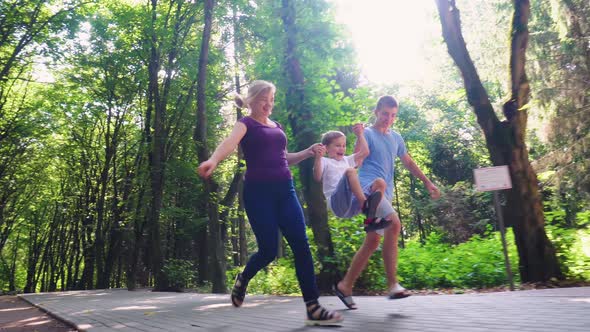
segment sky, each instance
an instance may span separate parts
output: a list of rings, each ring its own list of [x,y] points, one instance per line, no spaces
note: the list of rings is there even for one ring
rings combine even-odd
[[[346,27],[349,31],[358,56],[358,62],[367,80],[372,83],[389,85],[394,83],[401,84],[411,81],[425,81],[433,74],[426,62],[429,55],[424,48],[426,42],[440,35],[440,24],[437,19],[435,2],[431,0],[332,0],[336,7],[336,21]]]

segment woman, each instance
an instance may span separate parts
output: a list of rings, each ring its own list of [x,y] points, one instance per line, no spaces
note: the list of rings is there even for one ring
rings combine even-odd
[[[248,283],[256,273],[275,259],[278,247],[278,233],[279,229],[287,240],[294,254],[296,273],[306,306],[307,318],[306,325],[330,325],[342,321],[342,317],[339,313],[327,310],[318,303],[319,294],[314,273],[313,262],[306,234],[303,212],[295,192],[289,166],[296,164],[314,155],[321,145],[315,144],[300,152],[290,153],[286,150],[287,138],[280,124],[270,119],[274,105],[275,85],[266,81],[255,81],[250,85],[247,98],[236,97],[236,104],[240,107],[248,107],[250,114],[237,122],[229,136],[218,146],[210,158],[199,166],[198,171],[203,178],[209,177],[220,162],[241,144],[246,162],[246,169],[243,194],[246,212],[258,245],[258,252],[251,256],[243,272],[238,274],[231,295],[233,306],[240,307],[243,303]]]

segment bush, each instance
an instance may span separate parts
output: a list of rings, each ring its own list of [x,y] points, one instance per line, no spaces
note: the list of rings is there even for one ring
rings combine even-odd
[[[439,200],[431,200],[429,196],[419,203],[424,207],[421,211],[425,220],[428,220],[434,227],[442,232],[444,242],[455,244],[466,242],[474,235],[484,235],[488,225],[496,225],[496,215],[493,207],[492,196],[490,192],[479,192],[474,189],[472,184],[467,182],[457,182],[453,187],[443,188],[444,194]]]
[[[507,277],[505,272],[503,252],[499,233],[497,232],[486,238],[475,235],[467,242],[457,245],[449,245],[441,241],[441,236],[435,233],[429,236],[425,245],[421,246],[417,241],[411,241],[405,249],[400,251],[398,274],[404,278],[406,287],[413,288],[481,288],[502,285],[507,283]],[[512,232],[507,232],[507,240],[512,272],[516,282],[518,280],[517,255],[514,244]]]
[[[301,295],[301,294],[292,259],[286,257],[276,260],[268,266],[257,273],[249,282],[247,290],[248,294],[262,294],[285,295]],[[238,267],[227,271],[227,285],[230,292],[233,287],[236,275],[242,271],[244,267]]]
[[[545,228],[548,236],[554,245],[556,250],[556,255],[566,277],[570,279],[590,280],[590,211],[585,211],[577,213],[575,222],[576,228],[565,228],[555,225],[546,225]],[[550,215],[556,214],[553,210]]]
[[[423,245],[416,239],[405,240],[406,247],[399,250],[398,278],[404,286],[411,289],[462,288],[481,288],[508,285],[501,240],[499,232],[493,232],[492,225],[487,225],[487,230],[481,235],[472,236],[467,242],[454,245],[446,242],[446,236],[439,233],[431,233]],[[577,229],[565,229],[558,226],[546,225],[546,231],[556,247],[558,258],[566,269],[566,277],[571,278],[590,280],[590,213],[585,212],[578,215]],[[287,257],[280,259],[261,271],[250,282],[247,292],[262,294],[300,294],[291,253],[287,249]],[[331,217],[329,223],[336,256],[331,259],[341,274],[345,273],[352,258],[364,241],[365,233],[362,229],[362,216],[349,219],[342,219]],[[368,293],[383,292],[388,286],[381,256],[381,248],[378,248],[355,285],[355,291]],[[512,231],[508,227],[506,236],[512,272],[515,284],[520,282],[518,267],[518,256]],[[317,273],[321,267],[311,229],[307,228]],[[232,288],[235,276],[243,267],[228,271],[228,288]]]
[[[195,270],[192,262],[187,260],[177,259],[170,259],[166,260],[163,268],[163,272],[168,282],[168,286],[171,290],[175,290],[179,291],[186,288],[194,287],[196,278],[195,274]]]

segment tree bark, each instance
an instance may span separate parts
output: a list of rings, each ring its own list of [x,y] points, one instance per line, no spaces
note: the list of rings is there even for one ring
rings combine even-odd
[[[104,148],[105,158],[98,184],[100,188],[96,209],[97,215],[97,220],[95,232],[94,251],[96,262],[97,279],[95,288],[102,289],[108,288],[108,280],[110,276],[105,274],[105,260],[104,255],[105,239],[105,235],[103,230],[105,221],[105,205],[107,190],[109,179],[109,169],[114,153],[114,147],[111,138],[112,108],[109,107],[107,111],[107,115],[105,127],[105,150]]]
[[[495,113],[467,50],[461,31],[459,12],[454,0],[436,0],[442,25],[443,34],[449,53],[461,72],[467,94],[468,101],[474,109],[478,122],[484,133],[491,160],[494,165],[509,165],[513,188],[507,191],[507,206],[504,210],[506,223],[513,226],[520,261],[519,268],[522,282],[546,281],[552,278],[562,278],[553,246],[546,236],[541,200],[538,190],[537,179],[529,161],[525,140],[529,87],[525,72],[525,55],[528,37],[527,27],[530,8],[529,0],[515,0],[511,37],[511,57],[510,62],[511,84],[511,98],[504,106],[505,121],[500,122]]]
[[[163,272],[162,274],[163,261],[161,250],[161,241],[159,221],[159,215],[162,204],[163,189],[164,183],[164,153],[165,141],[164,130],[166,118],[165,109],[165,104],[161,99],[158,80],[158,74],[161,68],[160,59],[160,51],[158,45],[156,28],[157,14],[157,0],[151,0],[151,36],[150,55],[148,73],[149,77],[148,92],[148,113],[154,113],[153,132],[153,139],[151,143],[151,150],[149,155],[151,199],[146,226],[148,231],[149,255],[149,260],[152,271],[155,277],[155,289],[163,289],[166,287]]]
[[[204,5],[205,19],[198,66],[197,89],[197,116],[195,130],[193,138],[197,146],[199,163],[207,160],[209,156],[209,151],[207,145],[206,86],[207,88],[207,71],[210,41],[213,18],[213,11],[215,4],[215,0],[205,0]],[[207,201],[207,209],[209,233],[208,243],[210,244],[209,251],[210,280],[212,283],[212,293],[226,293],[225,260],[225,243],[222,237],[223,233],[218,208],[218,201],[219,197],[218,186],[211,178],[204,181],[205,193],[205,197],[216,197]]]
[[[308,125],[314,117],[306,101],[304,89],[305,85],[304,74],[300,65],[297,53],[297,34],[295,21],[296,17],[295,2],[288,0],[282,0],[282,7],[281,16],[286,37],[285,62],[285,72],[290,84],[286,96],[286,106],[296,143],[297,150],[303,150],[317,141],[316,135]],[[337,276],[337,270],[334,264],[330,262],[330,258],[335,254],[327,220],[327,209],[320,184],[313,179],[313,160],[309,159],[299,163],[300,177],[303,187],[304,198],[307,203],[307,211],[314,236],[318,249],[318,257],[321,263],[321,269],[318,278],[318,287],[322,292],[331,289],[332,282]]]
[[[234,266],[240,266],[245,265],[247,261],[247,247],[245,235],[245,214],[242,196],[243,190],[243,167],[244,169],[243,152],[241,146],[238,146],[238,156],[237,165],[238,169],[236,175],[238,178],[237,188],[238,202],[237,215],[232,221],[233,228],[232,231],[232,248],[234,252]],[[241,95],[240,68],[240,64],[241,36],[237,18],[238,12],[236,3],[232,1],[232,20],[233,34],[234,56],[234,77],[236,94]],[[243,115],[240,108],[236,107],[237,120],[241,119]]]

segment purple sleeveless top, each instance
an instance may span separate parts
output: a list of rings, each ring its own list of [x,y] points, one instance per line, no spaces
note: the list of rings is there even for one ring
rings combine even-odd
[[[240,142],[246,163],[246,168],[245,179],[248,181],[256,181],[260,182],[264,181],[287,180],[293,179],[289,169],[286,157],[286,150],[287,138],[280,124],[276,122],[277,127],[273,128],[264,125],[247,116],[237,120],[247,126],[247,132]]]

